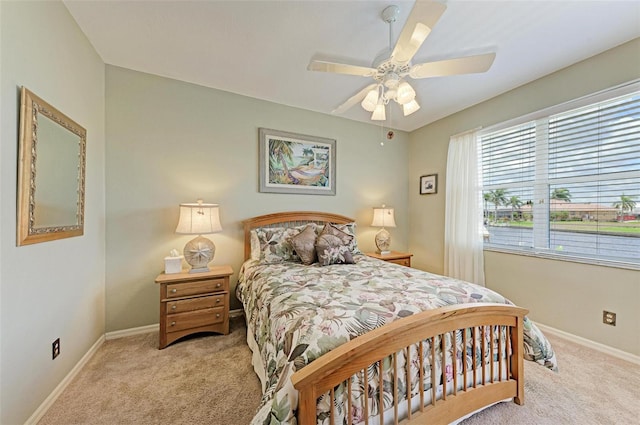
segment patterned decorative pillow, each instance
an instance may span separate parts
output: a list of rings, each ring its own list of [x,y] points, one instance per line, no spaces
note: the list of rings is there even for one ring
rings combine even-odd
[[[355,236],[348,233],[348,232],[344,231],[338,227],[338,225],[332,223],[328,223],[330,224],[325,225],[319,235],[328,234],[333,235],[338,237],[343,243],[348,246],[351,251],[352,248],[352,244],[355,239]]]
[[[353,258],[348,246],[337,236],[323,232],[318,238],[316,244],[316,249],[319,263],[323,266],[334,264],[354,264]]]
[[[356,255],[359,254],[363,254],[361,250],[358,248],[356,236],[356,222],[344,224],[333,224],[332,226],[354,237],[349,244],[349,248],[352,254]]]
[[[305,265],[310,265],[317,261],[316,250],[315,246],[317,237],[315,224],[310,224],[305,227],[303,231],[291,238],[291,242],[296,253]]]
[[[265,264],[271,264],[285,262],[300,262],[300,258],[295,252],[291,240],[292,237],[300,233],[306,226],[299,226],[290,228],[280,227],[268,227],[255,229],[260,251],[259,261]]]

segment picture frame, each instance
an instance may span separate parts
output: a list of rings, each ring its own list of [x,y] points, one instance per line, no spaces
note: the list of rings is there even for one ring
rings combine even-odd
[[[420,186],[419,191],[420,195],[431,194],[437,194],[437,174],[431,174],[429,175],[424,175],[420,177]]]
[[[321,195],[336,195],[336,140],[322,137],[294,133],[264,128],[259,128],[259,191],[266,193],[304,194]]]

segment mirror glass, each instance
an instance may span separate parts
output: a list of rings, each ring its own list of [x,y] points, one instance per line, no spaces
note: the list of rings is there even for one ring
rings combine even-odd
[[[83,234],[84,208],[84,175],[86,130],[72,120],[25,88],[23,88],[21,99],[20,155],[19,168],[18,245],[27,244],[81,235]]]

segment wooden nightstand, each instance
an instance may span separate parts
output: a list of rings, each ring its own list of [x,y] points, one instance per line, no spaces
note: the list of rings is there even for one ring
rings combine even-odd
[[[388,254],[381,254],[372,252],[364,253],[368,256],[389,262],[409,267],[411,267],[411,258],[413,254],[394,251],[390,251],[392,252]]]
[[[163,348],[180,338],[198,332],[215,332],[223,334],[229,334],[229,276],[234,272],[230,266],[211,267],[209,272],[196,273],[190,274],[186,272],[174,274],[160,274],[154,281],[160,285],[160,317],[159,350]]]

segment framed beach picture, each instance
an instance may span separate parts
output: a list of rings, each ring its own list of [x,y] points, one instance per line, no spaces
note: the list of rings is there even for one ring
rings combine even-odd
[[[433,194],[437,193],[437,174],[432,174],[430,175],[425,175],[420,177],[420,195],[429,194]]]
[[[263,128],[259,128],[259,192],[276,193],[329,195],[336,195],[336,140],[321,137],[298,134]]]

